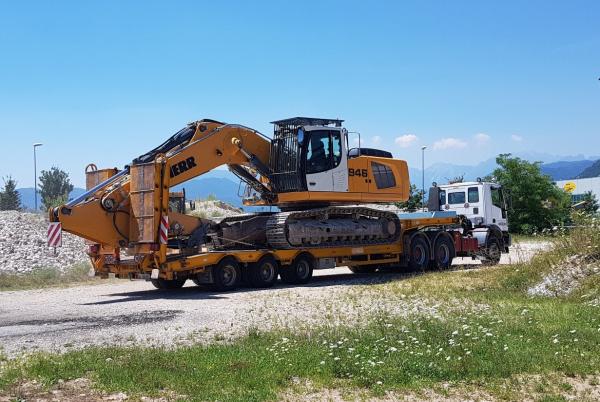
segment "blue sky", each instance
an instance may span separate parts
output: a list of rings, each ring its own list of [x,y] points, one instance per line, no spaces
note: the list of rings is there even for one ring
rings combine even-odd
[[[13,175],[22,187],[33,186],[32,142],[44,142],[37,161],[41,170],[56,165],[70,172],[75,185],[84,185],[83,167],[91,161],[103,167],[121,166],[161,142],[191,120],[209,118],[248,125],[270,135],[269,121],[299,115],[344,118],[349,131],[361,131],[364,144],[387,149],[416,167],[420,166],[420,145],[427,145],[426,165],[438,162],[473,164],[502,152],[532,151],[563,155],[599,155],[600,147],[600,1],[461,2],[330,1],[298,2],[119,2],[4,2],[0,10],[0,176]]]

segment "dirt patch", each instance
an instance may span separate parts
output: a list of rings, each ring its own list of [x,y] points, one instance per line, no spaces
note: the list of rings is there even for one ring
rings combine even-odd
[[[568,377],[563,375],[554,374],[545,376],[536,375],[522,376],[505,380],[498,384],[494,384],[483,388],[477,385],[441,383],[429,388],[416,391],[386,391],[380,396],[375,396],[368,390],[350,387],[331,388],[321,389],[314,386],[311,382],[293,378],[293,385],[279,396],[278,400],[282,402],[318,402],[322,401],[335,402],[349,401],[378,402],[407,401],[411,402],[434,401],[460,402],[465,401],[491,401],[516,400],[531,402],[542,400],[595,401],[600,400],[600,375],[593,375],[582,377]]]
[[[72,380],[66,381],[59,380],[59,382],[51,387],[46,387],[34,380],[17,385],[8,390],[6,395],[0,394],[0,402],[29,401],[44,402],[48,401],[82,402],[80,401],[93,402],[104,402],[108,401],[117,402],[133,400],[147,402],[163,402],[179,400],[186,396],[166,394],[164,396],[156,397],[137,396],[131,397],[124,392],[110,393],[104,393],[97,390],[93,387],[92,381],[86,378],[80,378]]]

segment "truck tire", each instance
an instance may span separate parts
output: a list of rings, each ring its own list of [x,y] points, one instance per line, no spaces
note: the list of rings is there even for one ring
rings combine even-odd
[[[314,258],[308,254],[301,254],[295,259],[291,265],[284,267],[280,270],[280,276],[282,281],[287,284],[305,284],[309,282],[312,277],[315,263],[314,262]]]
[[[170,280],[162,279],[158,278],[160,279],[152,279],[151,282],[154,287],[158,289],[165,290],[169,290],[180,289],[185,284],[186,280],[187,279],[178,279]]]
[[[443,235],[439,235],[435,241],[434,246],[433,252],[434,258],[431,262],[431,268],[440,270],[447,269],[451,266],[453,258],[456,256],[455,246],[453,240],[449,236]]]
[[[213,282],[209,285],[211,289],[217,291],[228,291],[235,290],[239,285],[241,278],[241,272],[239,264],[235,258],[231,257],[225,257],[216,265],[212,267],[212,278]]]
[[[411,270],[416,271],[423,271],[429,266],[430,258],[430,251],[428,242],[424,236],[416,235],[412,240],[410,244],[410,257],[408,266]]]
[[[263,288],[272,287],[277,280],[279,268],[277,260],[272,255],[268,254],[259,259],[256,263],[251,263],[248,267],[247,277],[249,285],[256,288]]]
[[[362,274],[373,273],[377,270],[377,266],[375,265],[366,265],[364,266],[348,266],[351,272],[358,274]]]
[[[482,264],[488,266],[492,266],[496,265],[500,262],[501,254],[501,250],[500,241],[495,237],[491,237],[487,242],[486,246],[484,250],[484,255],[482,260]]]

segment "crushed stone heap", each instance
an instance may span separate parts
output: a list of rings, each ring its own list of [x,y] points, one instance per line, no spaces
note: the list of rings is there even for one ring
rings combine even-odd
[[[13,273],[24,274],[40,268],[52,268],[63,271],[80,262],[89,261],[84,240],[74,235],[63,231],[62,236],[62,247],[57,247],[55,256],[54,249],[47,246],[47,233],[48,221],[46,215],[15,211],[0,211],[0,273]],[[218,200],[196,201],[196,210],[187,212],[193,215],[198,214],[204,217],[212,218],[229,216],[242,213],[242,210]]]
[[[47,231],[48,221],[46,215],[14,211],[0,211],[0,273],[17,273],[21,274],[42,268],[54,268],[62,271],[80,262],[88,261],[84,240],[63,231],[62,247],[57,247],[55,256],[54,249],[47,246]]]

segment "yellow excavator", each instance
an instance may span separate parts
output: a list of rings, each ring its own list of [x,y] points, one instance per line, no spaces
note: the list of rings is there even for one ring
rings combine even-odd
[[[132,273],[152,272],[153,284],[164,287],[178,277],[190,279],[204,268],[189,269],[194,257],[212,250],[300,250],[388,245],[397,242],[401,233],[400,220],[396,213],[367,207],[363,204],[405,201],[409,195],[408,163],[393,158],[388,151],[350,146],[348,131],[342,126],[343,120],[297,117],[273,122],[274,133],[271,139],[248,127],[205,119],[190,123],[159,146],[136,158],[123,169],[98,169],[94,166],[86,170],[88,191],[80,197],[49,211],[50,222],[61,222],[63,230],[85,238],[89,245],[89,254],[97,272],[114,270]],[[187,215],[184,208],[173,206],[181,203],[181,195],[174,198],[169,189],[224,165],[246,184],[243,203],[248,206],[276,207],[275,211],[244,214],[216,222]]]

